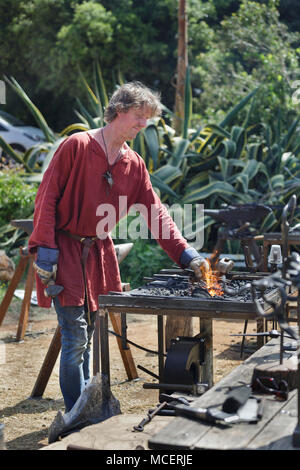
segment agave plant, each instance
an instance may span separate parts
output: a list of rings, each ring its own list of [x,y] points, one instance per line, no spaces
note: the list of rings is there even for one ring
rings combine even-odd
[[[231,119],[226,119],[217,126],[211,125],[204,128],[200,136],[207,135],[203,142],[199,144],[197,151],[200,157],[194,155],[191,160],[189,177],[182,200],[184,203],[191,202],[202,202],[206,208],[219,208],[222,203],[233,204],[241,204],[254,202],[269,205],[273,210],[263,221],[260,227],[261,232],[280,231],[282,209],[292,194],[300,195],[300,188],[299,169],[300,137],[297,132],[299,118],[295,119],[285,133],[281,132],[280,114],[279,113],[274,133],[270,125],[260,124],[249,127],[247,118],[242,126],[229,126]],[[297,208],[293,220],[294,224],[299,222],[300,212]],[[206,229],[215,222],[207,216],[205,224]],[[206,238],[210,234],[209,229],[206,233]],[[247,98],[252,98],[250,93]]]

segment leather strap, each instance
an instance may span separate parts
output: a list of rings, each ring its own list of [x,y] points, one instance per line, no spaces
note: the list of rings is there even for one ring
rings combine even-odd
[[[89,325],[91,324],[90,315],[90,310],[89,305],[87,288],[86,273],[86,264],[89,252],[90,249],[93,244],[98,238],[99,237],[82,237],[78,235],[65,231],[61,230],[60,232],[61,232],[83,244],[83,247],[81,257],[81,262],[84,280],[85,292],[85,296],[87,305],[88,313],[88,321]]]

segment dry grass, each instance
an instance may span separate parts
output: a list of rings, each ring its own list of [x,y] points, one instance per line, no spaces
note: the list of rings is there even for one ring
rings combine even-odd
[[[7,449],[21,450],[26,449],[38,449],[48,444],[48,429],[59,409],[64,410],[64,405],[59,386],[58,371],[59,359],[56,363],[43,396],[41,399],[30,399],[31,393],[57,324],[54,309],[41,309],[37,307],[31,307],[30,319],[24,341],[17,344],[15,340],[20,309],[20,302],[14,300],[0,329],[0,397],[1,401],[0,420],[5,426],[4,432]],[[139,380],[128,382],[115,337],[110,334],[110,358],[112,391],[120,403],[122,413],[140,413],[142,418],[149,408],[157,404],[158,398],[158,390],[143,389],[143,382],[156,381],[151,376],[139,370]],[[233,368],[240,364],[240,337],[230,337],[231,333],[241,333],[243,329],[243,322],[224,321],[214,320],[214,378],[215,384]],[[157,325],[155,316],[137,316],[129,315],[128,320],[128,338],[137,343],[152,350],[157,350]],[[141,365],[157,374],[158,364],[156,355],[131,347],[136,366]],[[248,332],[255,331],[256,322],[249,322]],[[253,340],[247,340],[247,344],[253,352]],[[196,330],[198,322],[194,320]],[[247,357],[245,353],[243,360]]]

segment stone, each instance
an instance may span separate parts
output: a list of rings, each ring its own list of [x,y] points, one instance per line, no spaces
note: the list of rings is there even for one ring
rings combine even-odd
[[[60,410],[51,424],[49,429],[48,440],[49,444],[54,442],[61,438],[79,430],[87,426],[99,423],[111,417],[121,413],[120,405],[118,400],[113,395],[108,384],[107,376],[97,373],[83,391],[73,407],[70,411],[64,414]]]
[[[0,280],[3,281],[11,281],[15,271],[15,265],[11,259],[7,256],[4,250],[0,250]]]

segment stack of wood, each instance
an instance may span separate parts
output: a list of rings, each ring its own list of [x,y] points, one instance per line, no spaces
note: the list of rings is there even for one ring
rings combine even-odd
[[[6,254],[4,250],[0,250],[0,281],[11,281],[15,271],[15,266],[13,262]]]

